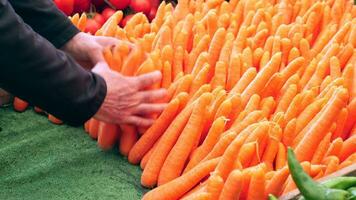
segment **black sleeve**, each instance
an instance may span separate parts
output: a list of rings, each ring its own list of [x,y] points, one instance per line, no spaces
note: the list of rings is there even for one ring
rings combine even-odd
[[[36,33],[27,25],[26,25],[15,12],[7,0],[0,0],[0,86],[17,96],[31,103],[40,107],[71,125],[80,125],[95,114],[104,100],[106,93],[106,85],[104,80],[98,75],[87,71],[78,65],[72,58],[56,48],[48,41]]]
[[[27,24],[35,31],[52,43],[55,47],[60,48],[69,40],[80,31],[71,23],[71,22],[56,6],[53,2],[53,0],[8,0],[15,11],[23,20]]]

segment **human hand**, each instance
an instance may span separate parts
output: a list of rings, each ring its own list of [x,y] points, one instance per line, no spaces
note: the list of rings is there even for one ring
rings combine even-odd
[[[91,70],[103,77],[107,85],[107,93],[105,99],[98,112],[95,114],[94,118],[105,122],[119,124],[128,124],[140,127],[149,127],[154,121],[150,118],[146,117],[153,113],[160,113],[166,106],[166,104],[160,103],[154,103],[154,102],[163,98],[166,96],[166,89],[149,90],[145,90],[155,83],[160,81],[162,76],[159,71],[154,72],[135,77],[127,77],[120,74],[109,69],[108,65],[104,62],[100,62]]]
[[[132,48],[133,44],[110,37],[100,36],[94,36],[86,33],[80,32],[64,45],[62,49],[63,50],[71,55],[81,65],[86,68],[91,68],[99,62],[104,62],[103,52],[105,48],[110,47],[124,43]]]

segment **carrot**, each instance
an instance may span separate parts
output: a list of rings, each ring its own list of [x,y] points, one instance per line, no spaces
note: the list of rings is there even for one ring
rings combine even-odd
[[[211,199],[218,199],[222,190],[224,186],[224,182],[222,178],[218,174],[214,173],[212,174],[211,174],[207,182],[207,192],[211,195]]]
[[[288,167],[284,167],[278,170],[277,170],[275,174],[270,181],[266,183],[265,196],[269,194],[272,194],[278,196],[281,194],[282,185],[284,184],[287,179],[289,174],[289,170]]]
[[[297,94],[293,99],[288,108],[285,115],[285,119],[286,121],[290,121],[293,118],[297,117],[299,108],[298,107],[301,103],[302,99],[302,95],[301,94]]]
[[[354,73],[355,69],[353,68],[355,68],[355,64],[348,64],[344,69],[342,73],[342,77],[344,78],[344,86],[350,93],[351,95],[354,79]]]
[[[282,87],[284,83],[284,79],[285,79],[282,73],[278,72],[274,74],[267,83],[265,87],[263,88],[261,96],[264,97],[276,97],[279,91]]]
[[[231,56],[230,61],[229,67],[228,68],[227,79],[226,88],[227,90],[231,90],[240,78],[241,76],[241,72],[242,60],[241,54],[237,54],[236,56]]]
[[[29,105],[30,104],[25,101],[17,97],[15,97],[13,102],[13,106],[15,111],[22,112],[26,110]]]
[[[220,86],[224,88],[225,88],[226,82],[227,67],[227,63],[226,63],[222,61],[218,61],[216,64],[215,68],[215,72],[214,76],[211,81],[212,88],[214,89]]]
[[[63,124],[63,121],[50,114],[48,114],[48,120],[53,123],[58,125]]]
[[[185,126],[192,112],[194,105],[194,103],[184,108],[177,116],[168,127],[165,132],[162,136],[158,144],[156,150],[152,154],[152,158],[148,161],[146,166],[142,174],[141,179],[141,184],[146,187],[153,187],[157,182],[160,171],[170,151],[176,142],[181,132]]]
[[[210,36],[206,34],[207,35],[204,35],[202,39],[201,39],[197,45],[197,47],[193,48],[191,52],[189,53],[189,57],[188,62],[186,65],[187,73],[191,73],[193,69],[194,65],[196,62],[200,54],[205,51],[209,49]]]
[[[252,95],[244,109],[244,111],[246,111],[248,113],[252,112],[258,109],[260,103],[260,99],[261,99],[259,95],[257,94],[253,94],[255,95]]]
[[[281,139],[282,135],[282,129],[277,125],[272,125],[274,126],[270,127],[268,142],[267,146],[264,152],[261,160],[264,162],[269,169],[273,169],[273,162],[275,159],[278,152],[278,145]]]
[[[247,195],[247,200],[264,199],[268,198],[265,195],[265,173],[263,168],[259,166],[257,167],[256,167],[252,174],[250,183],[251,184],[249,185],[254,187],[249,187]]]
[[[314,152],[317,145],[323,136],[323,132],[328,128],[328,124],[330,124],[335,118],[334,114],[339,112],[344,105],[347,98],[348,98],[348,92],[344,89],[338,89],[333,96],[333,97],[322,111],[320,118],[315,121],[315,125],[311,126],[306,132],[302,140],[297,145],[295,149],[296,154],[300,161],[311,160],[312,153],[305,153],[305,151]]]
[[[324,175],[327,175],[332,173],[338,170],[339,160],[339,158],[335,156],[330,156],[324,159],[324,164],[328,165],[327,166],[325,170]]]
[[[278,151],[276,156],[275,165],[275,169],[278,170],[282,168],[286,165],[286,149],[283,143],[280,142],[278,146]]]
[[[105,150],[109,150],[110,149],[116,144],[119,137],[119,129],[117,125],[103,122],[101,122],[99,123],[98,134],[98,145],[101,149]]]
[[[175,117],[178,111],[180,103],[178,97],[170,102],[166,108],[155,122],[145,133],[135,144],[132,148],[129,154],[128,159],[130,163],[137,164],[143,157],[153,145],[156,141],[164,132]],[[184,95],[184,93],[181,94]]]
[[[214,121],[206,137],[201,146],[198,147],[194,152],[192,156],[185,169],[185,173],[191,169],[195,166],[211,151],[218,140],[219,137],[223,131],[225,126],[226,121],[226,117],[221,116]]]
[[[297,134],[311,121],[322,108],[326,102],[326,99],[324,98],[317,100],[312,103],[305,108],[300,114],[297,118],[296,126],[295,130]]]
[[[200,87],[208,82],[208,74],[210,70],[211,66],[209,64],[205,64],[203,68],[200,71],[195,77],[192,82],[192,85],[190,89],[190,95],[194,94],[195,92],[199,90]]]
[[[278,102],[277,103],[277,107],[275,111],[276,113],[279,112],[283,112],[287,111],[288,108],[290,103],[291,103],[295,96],[296,96],[298,88],[297,89],[297,85],[293,84],[291,85],[290,85],[286,91],[282,96]],[[300,98],[299,96],[298,98]]]
[[[132,76],[141,63],[143,57],[142,53],[143,54],[142,50],[139,48],[135,48],[128,56],[125,60],[122,67],[121,72],[124,75],[128,76]]]
[[[355,98],[351,100],[351,101],[347,106],[348,113],[346,121],[344,127],[343,133],[346,134],[350,133],[355,123],[356,125],[356,98]]]
[[[221,158],[216,158],[199,164],[191,170],[185,174],[173,180],[168,183],[158,187],[150,191],[143,196],[142,200],[158,200],[163,199],[161,200],[172,199],[177,199],[183,196],[187,192],[191,189],[202,179],[206,176],[212,171],[214,170],[220,159]]]
[[[243,168],[249,167],[251,162],[251,158],[258,157],[258,151],[257,142],[250,142],[242,145],[238,155],[237,158],[240,162]],[[258,160],[260,160],[259,158]]]
[[[240,170],[233,170],[229,175],[225,183],[222,191],[219,198],[221,200],[230,200],[239,199],[240,194],[242,187],[242,174]]]
[[[168,155],[160,171],[158,181],[158,185],[164,184],[180,176],[181,172],[183,171],[184,165],[194,145],[195,141],[199,140],[203,126],[204,119],[207,105],[211,103],[212,97],[211,93],[206,93],[199,98],[197,103],[186,125],[178,139],[176,143]]]
[[[229,32],[227,32],[226,36],[225,43],[222,48],[221,51],[220,55],[218,60],[223,62],[228,63],[230,60],[230,56],[233,46],[233,42],[235,38],[233,33]]]
[[[260,109],[263,113],[263,116],[267,117],[271,114],[275,107],[275,102],[273,98],[274,97],[269,97],[262,99],[260,103]]]
[[[255,68],[249,68],[242,76],[240,79],[231,90],[230,93],[231,94],[242,93],[245,89],[256,76],[257,74],[257,72]]]
[[[331,136],[331,132],[328,132],[325,136],[320,142],[320,143],[317,148],[312,158],[311,163],[314,164],[320,164],[322,161],[330,145]]]
[[[191,74],[186,74],[188,75],[185,75],[180,79],[175,92],[173,96],[174,97],[175,97],[181,93],[184,92],[188,93],[190,89],[192,84],[193,78]]]
[[[255,93],[256,93],[264,88],[263,87],[268,81],[270,77],[271,76],[277,71],[280,65],[281,61],[281,53],[276,53],[278,54],[273,55],[269,64],[261,70],[248,86],[245,89],[242,93],[241,98],[242,96],[242,101],[243,105],[245,105],[250,97]]]
[[[89,125],[89,136],[93,139],[97,139],[98,135],[98,133],[99,121],[93,118],[92,118]]]
[[[125,125],[121,125],[122,135],[121,133],[119,149],[121,154],[125,156],[127,156],[129,153],[134,144],[137,142],[138,137],[136,129],[134,126]]]
[[[215,64],[219,57],[221,49],[222,49],[224,42],[224,37],[225,39],[226,32],[224,28],[219,28],[215,33],[213,37],[212,38],[211,43],[208,50],[209,56],[209,63],[211,67],[215,66]],[[213,69],[215,68],[211,68],[209,73],[209,77],[212,77],[214,72]]]
[[[343,131],[348,114],[348,110],[345,108],[343,108],[340,112],[338,118],[337,116],[336,124],[336,128],[334,132],[333,131],[332,139],[334,139],[338,137],[340,137],[344,139],[346,139],[347,135],[348,134],[343,132]]]
[[[183,64],[184,50],[182,46],[178,46],[175,50],[173,63],[172,68],[172,74],[174,80],[180,72],[183,72]]]
[[[345,160],[351,155],[355,152],[356,152],[356,137],[355,135],[350,137],[344,141],[342,147],[338,156],[339,157],[341,162]]]
[[[297,119],[296,118],[292,118],[287,124],[284,130],[283,135],[283,139],[282,137],[283,144],[285,144],[287,146],[291,146],[294,139],[296,135],[295,136],[296,132]]]

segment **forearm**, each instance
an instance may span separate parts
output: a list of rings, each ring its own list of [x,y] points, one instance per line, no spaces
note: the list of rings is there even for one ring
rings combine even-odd
[[[24,0],[9,0],[10,4],[14,9],[17,14],[23,19],[25,23],[31,26],[31,28],[52,43],[56,48],[60,48],[79,32],[79,31],[70,21],[55,5],[52,0],[30,0],[32,1]]]
[[[78,125],[80,124],[95,114],[104,100],[106,93],[106,88],[105,81],[99,76],[83,69],[69,56],[54,47],[53,45],[33,31],[18,17],[6,0],[0,0],[0,31],[3,35],[0,38],[0,83],[3,88],[25,100],[44,109],[50,113],[72,125]]]

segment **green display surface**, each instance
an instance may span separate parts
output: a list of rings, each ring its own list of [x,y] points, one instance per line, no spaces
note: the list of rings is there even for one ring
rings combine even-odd
[[[64,125],[55,125],[49,122],[45,116],[36,114],[31,110],[21,113],[14,112],[12,108],[0,108],[0,199],[77,199],[100,199],[131,200],[140,199],[147,190],[141,187],[140,182],[141,169],[128,163],[126,158],[118,154],[116,146],[113,151],[105,152],[97,147],[96,142],[89,137],[84,131],[82,127],[75,128]]]

